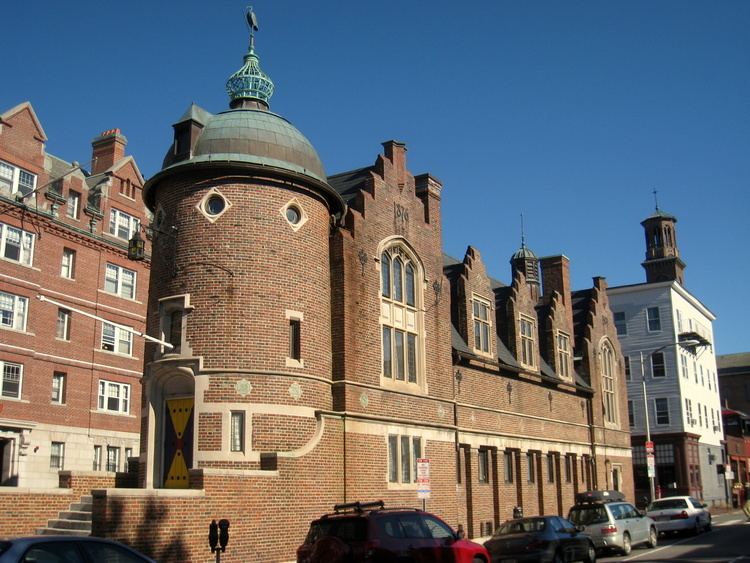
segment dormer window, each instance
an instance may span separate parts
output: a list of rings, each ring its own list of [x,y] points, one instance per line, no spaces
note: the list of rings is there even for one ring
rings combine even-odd
[[[558,332],[557,337],[557,374],[566,379],[571,377],[571,353],[570,336],[562,332]]]
[[[475,296],[472,300],[472,309],[474,340],[474,350],[479,353],[488,355],[491,354],[491,346],[490,335],[492,334],[491,327],[491,309],[489,301],[483,299]]]
[[[519,334],[520,346],[519,361],[525,366],[531,368],[536,368],[536,323],[529,317],[522,315],[519,318]]]

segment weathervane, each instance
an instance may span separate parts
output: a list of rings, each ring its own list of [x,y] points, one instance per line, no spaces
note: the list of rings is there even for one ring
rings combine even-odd
[[[657,190],[655,189],[654,188],[652,192],[654,196],[655,205],[655,209],[657,212],[659,211],[657,195]]]
[[[521,213],[520,216],[521,236],[521,248],[525,247],[525,239],[524,226],[523,213]]]
[[[245,12],[246,21],[250,32],[250,49],[253,50],[254,48],[254,32],[258,31],[259,29],[257,17],[254,12],[252,6],[247,6]]]

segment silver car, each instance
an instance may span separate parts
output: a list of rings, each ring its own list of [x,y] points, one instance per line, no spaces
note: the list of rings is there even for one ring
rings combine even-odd
[[[657,546],[658,534],[654,520],[638,511],[632,504],[625,502],[585,502],[577,504],[570,509],[568,519],[590,536],[597,550],[614,549],[625,555],[629,554],[633,546],[644,544],[651,548]]]
[[[676,496],[672,497],[665,497],[654,501],[647,508],[647,515],[655,521],[657,529],[660,533],[675,531],[690,531],[697,534],[704,530],[709,531],[712,527],[711,514],[707,509],[707,505],[690,496]]]

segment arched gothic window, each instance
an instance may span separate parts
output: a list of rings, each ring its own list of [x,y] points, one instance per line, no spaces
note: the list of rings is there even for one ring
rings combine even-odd
[[[417,385],[422,385],[424,339],[423,320],[419,307],[422,300],[422,290],[419,283],[421,267],[415,256],[402,244],[396,243],[390,245],[383,250],[380,257],[381,279],[380,297],[381,309],[380,321],[381,327],[382,361],[382,376],[384,383],[390,382]]]
[[[614,351],[610,343],[605,340],[601,346],[602,395],[604,418],[607,423],[614,424],[618,423],[617,410],[616,377],[615,366],[615,356]]]

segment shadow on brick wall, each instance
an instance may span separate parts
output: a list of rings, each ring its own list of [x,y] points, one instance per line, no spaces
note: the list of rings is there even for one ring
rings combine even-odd
[[[179,561],[187,561],[189,553],[181,531],[175,535],[168,527],[169,508],[151,499],[146,499],[142,502],[135,503],[118,498],[106,498],[106,508],[95,505],[94,511],[105,509],[106,513],[94,518],[94,529],[92,535],[111,538],[129,545],[160,562]]]

